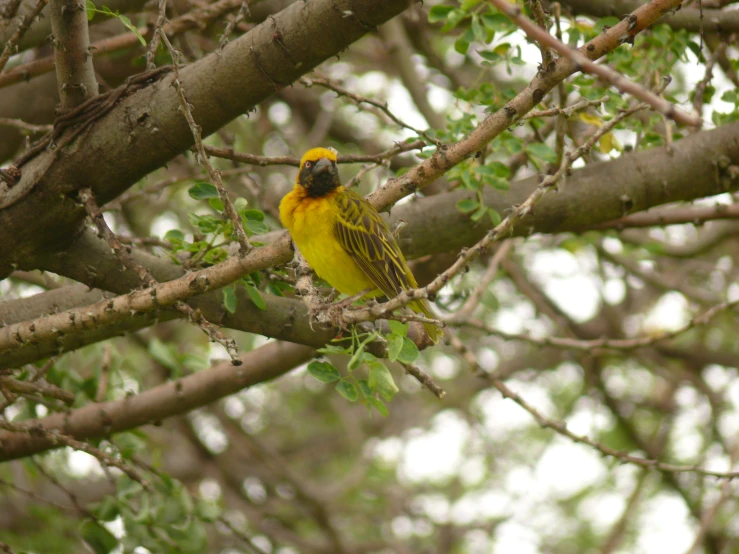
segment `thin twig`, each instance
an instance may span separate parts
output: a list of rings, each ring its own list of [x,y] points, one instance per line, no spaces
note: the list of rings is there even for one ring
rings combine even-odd
[[[596,100],[589,100],[583,98],[571,105],[564,108],[554,108],[546,110],[533,110],[521,118],[521,120],[525,120],[535,118],[550,117],[560,115],[562,115],[567,118],[571,117],[575,112],[588,107],[600,106],[602,104],[610,100],[610,96],[606,95]]]
[[[80,191],[80,199],[84,202],[88,212],[99,233],[113,250],[126,268],[135,273],[146,286],[153,287],[159,283],[147,269],[133,259],[130,246],[123,245],[118,237],[108,226],[91,190],[87,188]],[[233,339],[228,337],[219,329],[205,318],[199,310],[195,310],[188,303],[181,301],[177,301],[172,305],[194,324],[201,328],[211,341],[221,344],[226,350],[235,366],[242,363],[239,357],[238,347]]]
[[[50,0],[39,0],[30,13],[22,17],[20,23],[11,37],[6,43],[0,56],[0,71],[1,73],[10,58],[13,52],[17,47],[19,41],[39,14],[49,1]]]
[[[522,219],[533,212],[534,207],[549,190],[556,188],[557,184],[568,172],[573,162],[583,156],[606,134],[625,118],[650,106],[645,102],[622,112],[611,120],[605,123],[578,148],[574,151],[566,153],[557,171],[545,177],[537,188],[521,205],[514,207],[511,213],[472,247],[463,251],[452,266],[438,276],[428,286],[417,289],[407,289],[394,298],[372,307],[344,310],[343,321],[348,324],[377,319],[386,316],[396,309],[415,300],[433,297],[454,277],[464,270],[469,264],[484,253],[495,242],[512,233],[514,226]],[[663,86],[669,81],[665,79]]]
[[[174,77],[172,84],[177,92],[181,109],[189,126],[194,139],[199,161],[206,169],[214,186],[216,187],[226,215],[231,222],[240,246],[240,256],[245,256],[252,248],[240,217],[236,211],[226,190],[223,185],[220,172],[213,167],[209,160],[202,141],[201,127],[196,123],[180,80],[178,64],[180,53],[171,44],[164,31],[160,28],[158,32],[163,42],[168,49],[172,57]]]
[[[206,153],[212,156],[247,164],[256,165],[263,167],[273,165],[285,165],[297,167],[300,165],[300,158],[289,156],[260,156],[242,152],[238,152],[229,148],[222,148],[204,145]],[[421,140],[416,140],[409,142],[398,143],[393,147],[374,155],[339,155],[337,163],[370,163],[381,164],[385,161],[401,153],[424,148],[428,142]]]
[[[594,440],[584,435],[579,435],[569,430],[565,422],[547,417],[510,388],[493,374],[488,372],[483,369],[472,352],[451,330],[447,336],[453,348],[460,353],[476,375],[484,379],[500,392],[503,397],[513,401],[531,415],[541,427],[550,429],[576,443],[584,444],[596,450],[605,456],[640,467],[668,473],[695,473],[702,476],[733,480],[739,478],[739,471],[731,471],[723,472],[711,470],[695,465],[682,465],[670,464],[657,460],[633,455],[623,451],[617,450]]]
[[[504,0],[490,0],[500,11],[512,20],[533,40],[540,44],[549,46],[565,57],[573,61],[583,71],[597,76],[624,93],[630,94],[649,105],[656,111],[663,114],[679,123],[699,128],[703,123],[700,117],[677,110],[675,106],[605,65],[600,65],[592,61],[586,56],[564,44],[521,14],[521,8],[513,5]],[[637,23],[636,16],[632,15],[628,25],[636,27]],[[633,35],[627,34],[624,38],[624,42],[629,41]]]
[[[448,323],[452,323],[466,321],[471,315],[479,303],[483,295],[493,281],[497,276],[499,268],[500,262],[510,251],[514,243],[513,239],[505,239],[500,245],[491,259],[486,270],[473,291],[459,310],[451,316],[444,320]]]
[[[416,128],[406,123],[390,111],[386,102],[382,102],[360,95],[354,93],[334,83],[327,78],[323,77],[310,77],[312,78],[301,77],[298,82],[309,88],[315,85],[324,87],[337,93],[337,95],[346,97],[358,106],[362,104],[367,104],[376,108],[386,115],[391,120],[400,127],[410,130],[427,141],[432,144],[438,144],[439,141],[430,136],[426,132]]]
[[[18,119],[4,118],[0,118],[0,126],[11,127],[15,128],[27,134],[45,133],[51,131],[53,126],[51,125],[35,125]]]
[[[158,14],[154,31],[147,50],[146,57],[145,55],[147,69],[152,71],[156,66],[154,60],[155,60],[156,52],[160,43],[160,32],[167,20],[166,16],[167,0],[157,0],[158,10]]]
[[[603,338],[587,340],[563,337],[536,337],[523,333],[508,333],[491,327],[479,319],[471,319],[448,322],[450,325],[468,327],[508,340],[515,340],[524,341],[542,347],[552,347],[568,349],[591,353],[596,355],[602,352],[613,351],[625,352],[652,346],[658,342],[673,339],[698,327],[706,325],[721,313],[731,311],[739,306],[739,299],[720,303],[691,318],[689,322],[677,329],[629,339],[615,339]]]
[[[140,483],[146,490],[150,490],[150,485],[148,481],[140,475],[138,471],[122,460],[117,459],[104,452],[98,448],[69,436],[62,434],[57,430],[48,429],[40,425],[32,425],[10,422],[0,417],[0,428],[14,433],[24,433],[34,436],[41,436],[55,444],[69,447],[89,454],[98,459],[101,464],[118,468],[132,479]]]
[[[430,376],[414,364],[410,363],[398,362],[404,367],[408,374],[412,375],[420,383],[433,393],[438,399],[443,399],[446,393],[440,386],[436,384]]]

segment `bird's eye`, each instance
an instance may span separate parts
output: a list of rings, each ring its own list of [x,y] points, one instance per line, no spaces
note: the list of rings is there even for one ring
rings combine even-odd
[[[307,161],[304,163],[304,167],[306,168],[310,168],[312,166],[312,162],[311,161]]]

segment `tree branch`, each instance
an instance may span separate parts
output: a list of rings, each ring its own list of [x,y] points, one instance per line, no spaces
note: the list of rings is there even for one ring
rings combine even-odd
[[[52,29],[54,36],[54,42],[55,62],[58,88],[61,101],[61,111],[70,110],[98,94],[98,87],[93,66],[89,40],[86,4],[77,0],[51,0],[50,6]]]
[[[234,366],[229,362],[220,363],[207,370],[196,373],[175,381],[168,382],[136,395],[104,403],[93,403],[70,412],[54,414],[40,420],[28,420],[20,424],[27,432],[0,431],[0,462],[36,454],[62,445],[55,444],[46,436],[38,436],[39,430],[59,431],[78,440],[101,438],[146,424],[157,423],[166,418],[181,414],[237,392],[243,389],[278,377],[310,359],[316,351],[309,347],[279,342],[273,342],[241,356],[244,365]]]

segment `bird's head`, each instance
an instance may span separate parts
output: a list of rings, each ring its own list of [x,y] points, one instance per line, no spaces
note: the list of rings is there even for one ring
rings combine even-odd
[[[314,148],[307,151],[303,156],[301,160],[300,167],[296,180],[298,185],[304,188],[309,197],[321,197],[331,192],[341,185],[338,171],[336,163],[337,159],[337,151],[331,148]]]

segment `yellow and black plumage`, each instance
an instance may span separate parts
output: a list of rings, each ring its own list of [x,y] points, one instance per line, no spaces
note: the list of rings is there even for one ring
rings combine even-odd
[[[344,188],[341,184],[336,163],[337,157],[334,150],[314,147],[303,156],[293,190],[282,199],[280,206],[280,220],[289,231],[294,242],[310,266],[318,275],[341,293],[354,295],[370,288],[369,297],[378,296],[395,297],[404,290],[418,287],[417,283],[400,249],[387,224],[374,207],[360,195]],[[408,305],[413,311],[432,317],[425,300],[417,300]],[[431,339],[436,343],[443,332],[434,324],[424,324]]]

